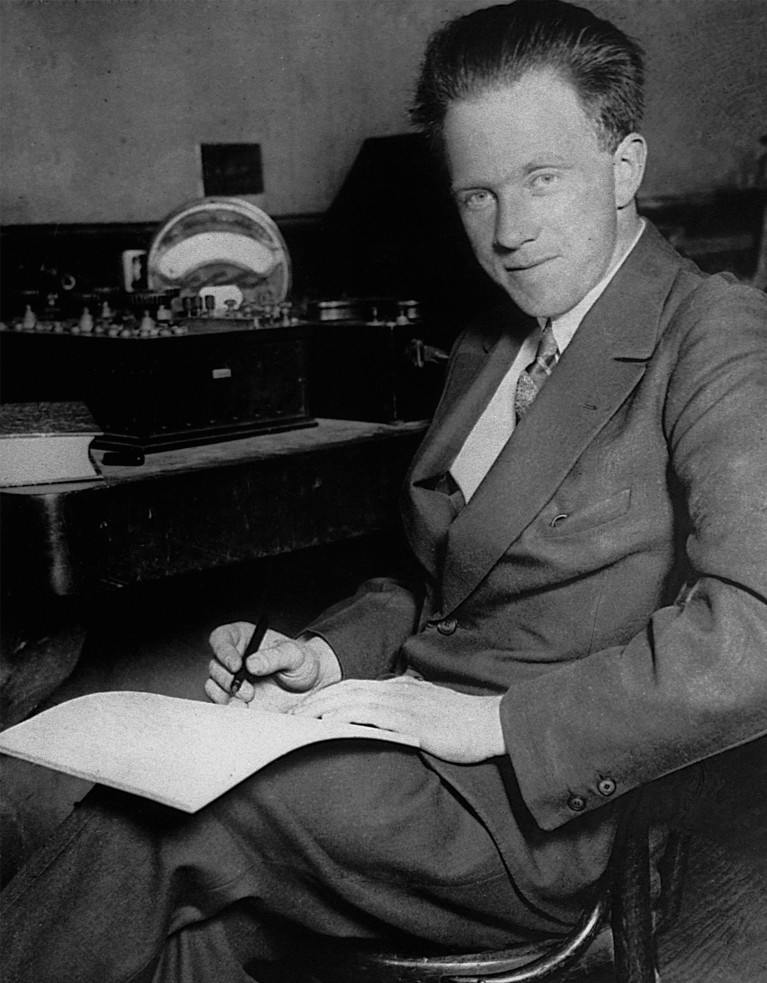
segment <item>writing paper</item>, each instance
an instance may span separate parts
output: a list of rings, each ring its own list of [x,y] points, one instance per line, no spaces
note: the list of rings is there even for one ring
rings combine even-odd
[[[417,738],[371,727],[263,711],[249,706],[226,706],[144,692],[123,691],[94,693],[62,703],[0,733],[0,752],[75,776],[146,797],[189,813],[195,812],[261,768],[293,750],[320,741],[345,738],[374,739],[418,747]]]

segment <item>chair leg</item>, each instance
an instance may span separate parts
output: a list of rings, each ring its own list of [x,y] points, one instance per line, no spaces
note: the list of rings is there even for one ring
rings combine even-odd
[[[661,881],[661,905],[655,925],[655,935],[661,934],[677,920],[683,896],[683,889],[690,839],[690,834],[682,830],[673,830],[669,836],[663,857],[659,866]]]
[[[657,983],[656,956],[653,932],[649,858],[649,843],[646,823],[634,822],[627,833],[622,861],[613,890],[611,917],[615,954],[615,973],[616,983]]]

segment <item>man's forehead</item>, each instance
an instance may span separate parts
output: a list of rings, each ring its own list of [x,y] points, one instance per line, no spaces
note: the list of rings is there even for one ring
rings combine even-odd
[[[596,152],[600,149],[598,128],[592,117],[588,115],[574,86],[554,71],[528,73],[517,80],[483,89],[470,97],[456,100],[449,105],[444,122],[444,140],[449,164],[456,162],[456,157],[477,159],[484,156],[528,157],[557,150],[564,155]]]

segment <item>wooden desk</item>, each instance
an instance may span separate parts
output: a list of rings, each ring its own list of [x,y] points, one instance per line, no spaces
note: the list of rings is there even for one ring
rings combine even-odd
[[[321,420],[315,427],[148,455],[142,467],[103,466],[104,482],[6,489],[0,494],[4,585],[14,593],[55,596],[88,595],[98,591],[189,572],[206,570],[245,560],[336,541],[396,526],[398,487],[427,425],[423,422],[390,424]]]

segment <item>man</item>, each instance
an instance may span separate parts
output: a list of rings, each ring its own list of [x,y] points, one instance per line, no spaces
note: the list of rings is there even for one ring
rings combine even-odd
[[[417,735],[423,751],[337,742],[289,756],[190,818],[102,791],[91,797],[51,846],[9,888],[7,980],[244,980],[246,959],[282,959],[301,931],[477,948],[563,932],[573,921],[605,863],[626,793],[767,732],[767,304],[763,295],[723,277],[705,277],[639,219],[634,202],[647,155],[638,126],[643,73],[639,48],[612,25],[555,0],[520,0],[457,19],[431,40],[418,89],[415,117],[442,149],[454,195],[478,261],[514,302],[472,324],[455,346],[442,402],[408,476],[403,508],[406,531],[425,574],[423,597],[387,580],[374,581],[321,617],[295,642],[272,632],[247,664],[256,682],[243,684],[236,698],[289,712],[372,724]],[[224,704],[253,626],[238,623],[215,630],[208,696]]]

